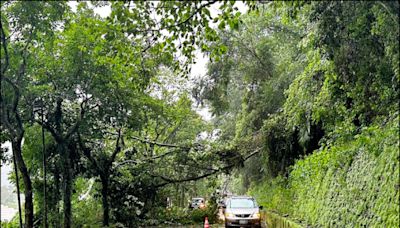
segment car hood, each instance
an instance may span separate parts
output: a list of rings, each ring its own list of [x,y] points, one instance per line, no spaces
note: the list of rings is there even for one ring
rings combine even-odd
[[[225,211],[229,213],[238,214],[251,214],[259,212],[259,209],[257,208],[226,208],[226,210]]]

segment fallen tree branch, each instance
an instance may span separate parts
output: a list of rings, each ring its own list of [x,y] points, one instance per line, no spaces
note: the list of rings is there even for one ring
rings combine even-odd
[[[236,163],[232,163],[232,164],[222,167],[218,169],[214,169],[213,171],[200,175],[194,177],[190,177],[181,179],[173,179],[163,176],[160,175],[148,174],[153,177],[162,179],[165,182],[155,186],[157,188],[165,186],[169,184],[176,183],[180,183],[184,182],[193,181],[199,180],[216,174],[221,172],[224,171],[228,170],[232,168],[236,165]],[[244,157],[243,160],[244,161],[248,160],[249,159],[254,156],[260,152],[262,148],[258,148],[250,154]]]
[[[165,143],[153,141],[146,139],[141,138],[136,136],[129,136],[126,138],[133,139],[139,141],[143,143],[154,145],[156,145],[162,147],[178,148],[186,150],[190,150],[192,147],[178,145]]]
[[[181,152],[183,151],[172,150],[167,152],[166,152],[162,154],[147,158],[140,160],[140,162],[145,162],[147,161],[156,159],[161,158],[174,153],[177,152]],[[123,165],[132,163],[136,164],[140,163],[136,160],[126,160],[124,161],[119,163],[114,167],[117,168]]]

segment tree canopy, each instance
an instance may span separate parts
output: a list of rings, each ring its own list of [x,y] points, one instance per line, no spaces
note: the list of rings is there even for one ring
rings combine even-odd
[[[339,218],[331,222],[312,208],[318,208],[309,194],[316,188],[320,198],[333,193],[325,189],[334,180],[350,181],[338,197],[345,204],[347,197],[356,200],[352,191],[360,186],[344,170],[356,175],[362,164],[377,163],[373,179],[378,184],[391,168],[380,168],[381,161],[393,157],[396,131],[394,126],[399,114],[399,3],[395,1],[335,2],[262,2],[246,1],[241,5],[247,9],[239,9],[236,1],[152,1],[78,2],[75,10],[68,2],[36,1],[1,1],[1,54],[1,143],[12,142],[12,156],[6,157],[2,148],[0,159],[14,164],[13,183],[25,194],[24,218],[20,217],[18,222],[25,227],[78,227],[86,225],[93,227],[134,227],[151,222],[152,217],[167,218],[185,214],[186,200],[199,194],[207,195],[215,202],[217,188],[225,188],[231,178],[231,190],[242,194],[253,193],[266,201],[269,209],[297,215],[313,225],[342,225],[347,223]],[[398,193],[392,185],[384,195],[373,195],[380,201],[361,212],[368,214],[368,208],[391,208],[388,213],[375,212],[382,218],[379,222],[368,220],[369,224],[390,226],[396,223],[392,212],[397,212],[389,199]],[[192,77],[190,73],[199,51],[209,59],[205,77]],[[214,117],[207,122],[196,110],[197,106],[209,108]],[[296,205],[306,202],[305,210],[287,209],[277,199]],[[108,7],[111,13],[103,18],[94,11],[99,7]],[[350,224],[357,225],[360,217],[348,212]],[[357,146],[373,152],[374,158],[369,157]],[[205,213],[213,213],[216,206],[214,202]],[[393,167],[398,167],[399,161],[394,158]],[[382,154],[376,147],[382,142]],[[171,210],[171,199],[175,204]]]

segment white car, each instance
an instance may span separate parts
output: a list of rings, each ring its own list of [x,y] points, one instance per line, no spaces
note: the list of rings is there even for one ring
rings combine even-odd
[[[263,208],[258,206],[254,198],[246,196],[237,196],[233,197],[229,197],[224,207],[225,223],[225,227],[254,227],[261,228],[261,217],[260,210]]]
[[[200,197],[195,197],[197,198],[192,198],[192,200],[189,206],[190,208],[195,209],[199,209],[199,208],[201,209],[205,208],[205,199]]]

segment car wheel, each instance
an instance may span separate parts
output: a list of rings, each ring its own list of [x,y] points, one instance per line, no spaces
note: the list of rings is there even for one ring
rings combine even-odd
[[[225,228],[230,228],[230,226],[225,223]]]

